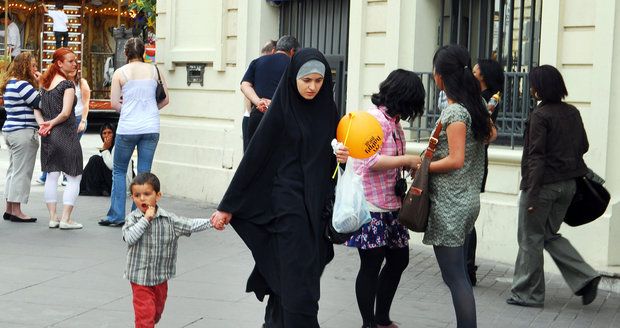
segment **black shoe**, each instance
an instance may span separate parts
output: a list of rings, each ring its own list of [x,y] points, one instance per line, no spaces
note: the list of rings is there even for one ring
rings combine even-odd
[[[526,303],[515,299],[511,297],[506,300],[506,303],[512,305],[522,306],[527,307],[537,307],[535,308],[543,307],[543,304]]]
[[[4,212],[3,217],[4,220],[10,221],[12,215],[6,212]]]
[[[123,221],[115,222],[104,219],[101,220],[97,222],[101,226],[120,227],[122,227],[123,226],[125,222]]]
[[[99,220],[98,223],[101,226],[109,226],[113,223],[112,222],[105,219],[101,219],[103,220]]]
[[[12,222],[25,223],[33,223],[37,221],[37,218],[35,218],[23,219],[16,216],[12,215],[9,214],[11,223]]]
[[[588,305],[593,302],[597,295],[598,286],[600,282],[601,278],[601,276],[599,276],[594,278],[583,287],[578,293],[582,295],[582,304],[584,305]]]

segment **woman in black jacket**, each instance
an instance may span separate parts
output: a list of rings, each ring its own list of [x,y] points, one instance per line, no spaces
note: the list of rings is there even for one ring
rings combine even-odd
[[[587,137],[579,111],[573,106],[562,101],[567,92],[563,79],[559,71],[552,66],[545,65],[532,69],[529,76],[531,87],[531,93],[540,103],[530,114],[526,126],[522,159],[522,179],[520,187],[518,239],[519,247],[512,287],[512,295],[506,302],[513,305],[542,307],[544,303],[545,287],[543,264],[543,248],[547,250],[575,295],[582,296],[582,304],[587,305],[595,299],[600,276],[592,267],[587,264],[567,239],[561,236],[558,232],[576,189],[575,178],[585,175],[588,170],[582,157],[588,150]]]

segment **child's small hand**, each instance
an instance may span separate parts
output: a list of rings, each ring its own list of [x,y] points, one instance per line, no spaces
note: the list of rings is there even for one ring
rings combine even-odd
[[[224,226],[228,224],[232,218],[232,214],[227,212],[217,211],[212,214],[211,218],[211,222],[214,228],[218,230],[224,230]]]
[[[153,220],[155,216],[156,208],[155,206],[151,205],[149,205],[144,215],[144,216],[149,222]]]

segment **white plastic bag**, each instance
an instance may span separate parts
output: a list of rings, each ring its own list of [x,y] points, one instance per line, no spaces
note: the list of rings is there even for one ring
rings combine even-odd
[[[370,213],[365,198],[362,179],[355,171],[352,158],[349,158],[346,168],[342,174],[342,168],[338,168],[338,180],[336,188],[336,193],[333,212],[332,224],[335,230],[340,233],[346,233],[355,232],[365,224],[371,221]]]

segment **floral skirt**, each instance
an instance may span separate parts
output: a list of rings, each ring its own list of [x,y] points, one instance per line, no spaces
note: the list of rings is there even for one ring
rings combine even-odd
[[[371,249],[386,246],[391,249],[408,247],[409,233],[407,228],[398,222],[398,210],[391,212],[370,212],[372,219],[370,222],[362,226],[344,245],[361,249]]]

